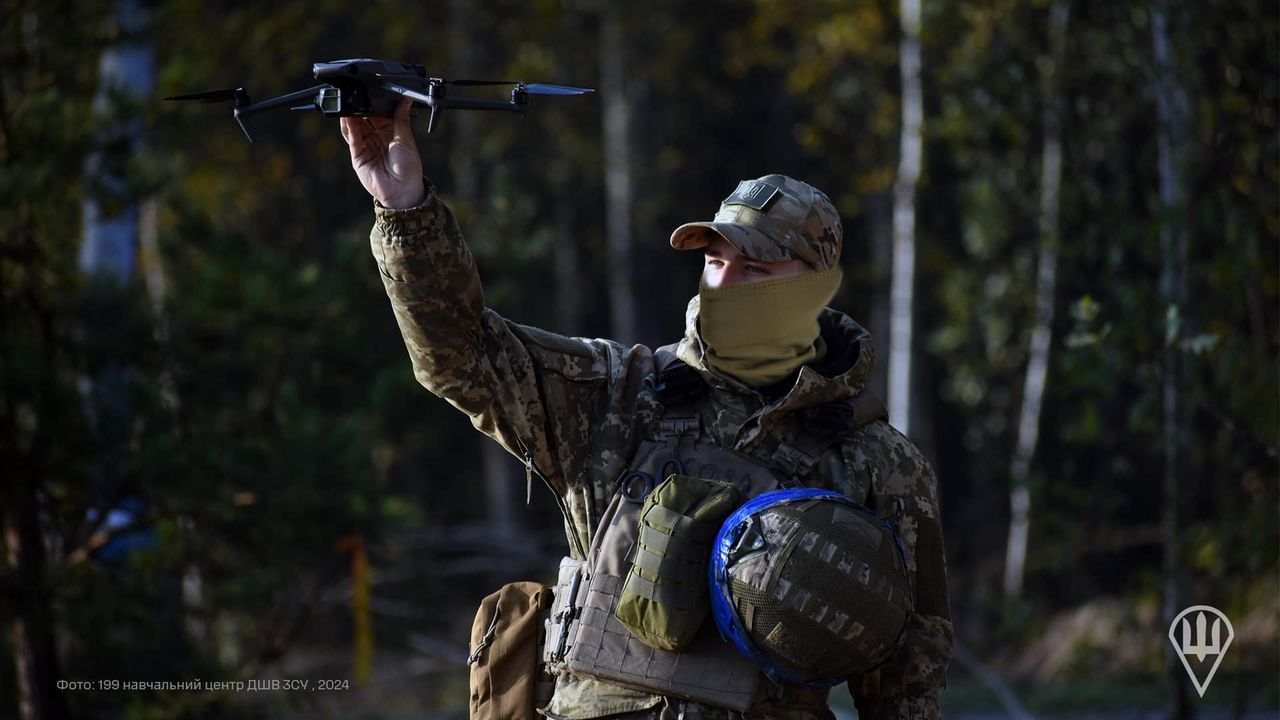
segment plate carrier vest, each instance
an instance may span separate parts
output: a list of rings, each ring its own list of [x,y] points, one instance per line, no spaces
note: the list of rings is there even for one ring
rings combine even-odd
[[[826,424],[830,432],[804,433],[797,447],[770,438],[759,445],[773,447],[767,460],[717,445],[703,433],[695,402],[706,388],[698,372],[675,357],[673,345],[655,351],[655,373],[645,379],[645,392],[653,392],[663,408],[659,421],[651,424],[635,453],[630,466],[601,519],[585,561],[563,558],[548,623],[543,661],[554,675],[567,671],[646,691],[744,712],[771,695],[783,701],[806,702],[825,701],[827,688],[811,688],[785,683],[774,688],[757,666],[720,637],[709,618],[686,650],[670,651],[653,647],[636,638],[615,616],[623,585],[635,555],[644,495],[665,478],[667,470],[675,466],[680,474],[729,482],[737,486],[744,500],[775,489],[804,486],[823,452],[869,421],[888,418],[882,403],[868,392],[806,411]],[[637,476],[650,478],[649,486],[638,491],[633,481]],[[663,584],[650,584],[650,592],[662,593]]]

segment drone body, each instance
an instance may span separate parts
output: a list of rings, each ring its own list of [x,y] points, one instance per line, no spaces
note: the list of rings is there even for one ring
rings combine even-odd
[[[430,108],[427,132],[433,132],[440,112],[446,109],[485,110],[523,113],[530,94],[557,95],[578,95],[592,93],[593,89],[502,80],[449,80],[427,76],[425,66],[373,59],[349,59],[313,64],[313,74],[322,84],[252,104],[246,89],[237,88],[166,97],[165,100],[193,100],[203,102],[234,101],[233,114],[250,142],[254,140],[246,122],[247,117],[268,110],[285,107],[295,110],[315,110],[334,117],[392,117],[401,101],[406,98]],[[513,85],[509,101],[451,97],[448,92],[450,87],[482,85]]]

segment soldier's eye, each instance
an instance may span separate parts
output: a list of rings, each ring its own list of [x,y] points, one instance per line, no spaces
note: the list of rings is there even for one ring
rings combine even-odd
[[[758,274],[769,274],[769,272],[766,268],[756,265],[747,265],[746,269],[750,272]]]

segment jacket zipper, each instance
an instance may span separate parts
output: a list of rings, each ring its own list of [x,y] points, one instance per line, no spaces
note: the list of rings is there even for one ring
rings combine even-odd
[[[526,444],[520,436],[516,434],[515,438],[518,445],[523,454],[523,462],[526,472],[526,504],[531,503],[532,485],[532,480],[535,474],[551,490],[557,504],[566,522],[568,530],[568,537],[573,549],[577,551],[579,557],[586,559],[586,554],[582,549],[573,518],[567,504],[561,494],[555,491],[544,475],[536,467],[531,452]]]

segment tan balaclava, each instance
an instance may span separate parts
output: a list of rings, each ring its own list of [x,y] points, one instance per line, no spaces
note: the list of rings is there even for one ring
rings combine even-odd
[[[717,233],[749,259],[771,262],[799,259],[816,271],[782,279],[715,288],[700,285],[699,333],[707,348],[707,363],[712,369],[753,386],[769,385],[786,377],[802,365],[821,357],[825,349],[819,333],[817,317],[838,289],[842,275],[838,263],[843,238],[839,216],[827,196],[810,185],[782,175],[772,175],[742,182],[721,205],[713,221],[684,224],[673,232],[670,245],[678,249],[699,249],[709,244],[708,230]]]
[[[833,268],[770,281],[741,284],[719,288],[700,285],[699,331],[707,347],[707,363],[712,369],[735,377],[748,385],[761,386],[774,383],[788,376],[797,368],[822,356],[826,348],[819,334],[818,315],[835,294],[841,279],[841,269]]]

